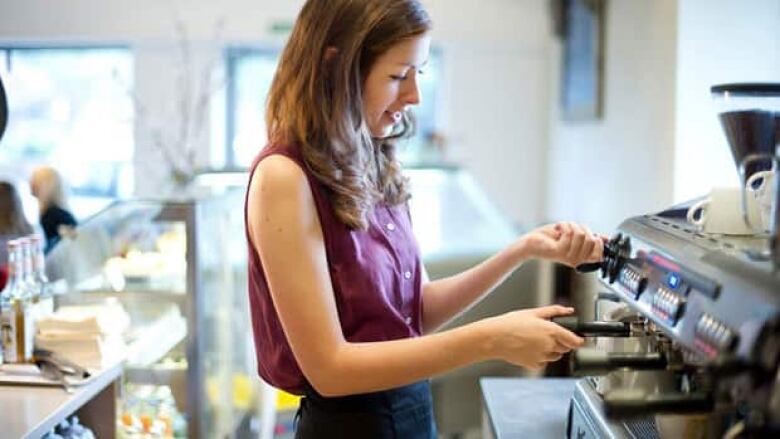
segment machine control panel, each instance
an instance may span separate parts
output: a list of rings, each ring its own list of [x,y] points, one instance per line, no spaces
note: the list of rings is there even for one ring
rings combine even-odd
[[[695,336],[695,342],[699,348],[707,354],[711,358],[717,357],[718,353],[732,351],[736,345],[738,336],[737,332],[729,328],[724,324],[708,314],[703,313],[697,322],[694,330]]]
[[[625,287],[633,296],[634,299],[638,298],[640,294],[644,291],[647,285],[647,279],[636,269],[629,265],[625,265],[621,270],[618,279],[619,283]]]
[[[686,303],[685,296],[665,286],[659,286],[652,298],[652,306],[653,312],[673,326],[675,325],[682,314]]]

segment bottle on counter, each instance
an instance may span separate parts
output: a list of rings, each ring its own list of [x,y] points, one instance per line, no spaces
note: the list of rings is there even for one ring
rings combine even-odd
[[[32,266],[35,290],[33,297],[33,302],[36,308],[36,319],[51,315],[54,310],[54,300],[51,285],[47,276],[46,271],[43,240],[40,235],[30,235],[30,241],[32,256]]]
[[[3,359],[3,363],[11,363],[16,362],[16,321],[12,306],[12,298],[15,294],[17,288],[19,272],[18,249],[19,244],[17,240],[12,240],[7,243],[7,253],[8,257],[7,272],[7,281],[4,288],[0,293],[0,347],[2,347]]]
[[[31,302],[34,300],[37,302],[37,296],[36,292],[37,288],[33,267],[33,258],[32,243],[29,235],[19,239],[22,256],[22,265],[23,273],[22,277],[23,283],[22,296],[24,300]]]
[[[23,242],[19,240],[8,241],[7,247],[8,251],[8,281],[5,289],[0,294],[0,338],[2,342],[4,363],[20,363],[32,361],[33,343],[34,335],[32,325],[31,310],[24,268],[25,268],[24,253],[22,246]]]
[[[21,243],[19,240],[8,241],[8,281],[0,296],[0,336],[3,346],[3,361],[7,363],[19,363],[24,356],[20,355],[19,336],[20,331],[19,326],[19,322],[16,316],[15,299],[20,295],[20,290],[24,288],[24,261],[22,260]]]
[[[19,250],[19,242],[15,240],[7,242],[8,266],[7,271],[8,275],[8,279],[4,289],[0,293],[0,340],[2,344],[3,352],[3,358],[5,363],[13,363],[17,362],[17,352],[16,319],[12,304],[12,298],[16,296],[19,282],[20,271]]]

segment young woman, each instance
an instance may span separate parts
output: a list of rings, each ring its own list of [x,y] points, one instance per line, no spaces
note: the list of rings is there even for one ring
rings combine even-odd
[[[583,340],[548,320],[553,317],[573,313],[572,309],[556,306],[512,312],[441,333],[435,330],[486,295],[524,261],[534,256],[573,265],[602,258],[602,241],[577,224],[564,223],[538,228],[476,267],[446,279],[429,281],[422,265],[407,207],[408,189],[395,156],[395,141],[411,130],[410,108],[420,102],[418,79],[428,57],[431,21],[418,0],[307,0],[281,58],[268,100],[267,121],[270,141],[252,165],[245,210],[249,248],[249,293],[260,375],[272,385],[303,396],[296,437],[435,438],[428,377],[487,359],[500,359],[535,370],[582,344]]]

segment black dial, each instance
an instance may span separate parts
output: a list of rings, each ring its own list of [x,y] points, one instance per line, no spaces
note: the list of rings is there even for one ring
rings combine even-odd
[[[604,259],[601,265],[601,271],[602,277],[607,278],[610,284],[615,282],[626,261],[630,256],[631,248],[630,237],[617,233],[605,244],[604,253]]]

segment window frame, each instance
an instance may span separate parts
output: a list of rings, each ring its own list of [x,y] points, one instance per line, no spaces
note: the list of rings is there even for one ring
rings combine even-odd
[[[279,57],[282,52],[282,48],[270,45],[239,45],[225,47],[226,90],[225,99],[225,169],[231,170],[236,169],[244,169],[244,167],[236,163],[236,155],[233,146],[236,134],[236,121],[235,106],[238,100],[237,95],[237,78],[236,78],[238,62],[243,58],[255,55],[267,55]]]
[[[23,41],[9,41],[0,39],[0,66],[10,73],[13,69],[13,52],[59,51],[82,52],[97,50],[114,50],[127,52],[131,59],[131,72],[134,79],[135,76],[134,68],[135,56],[132,45],[123,42],[113,41],[90,42],[82,41],[65,41],[61,42],[55,41],[43,41],[39,42]],[[81,187],[70,188],[74,197],[97,198],[116,198],[119,194],[119,182],[115,180],[105,191],[97,191],[93,188]],[[135,126],[131,130],[131,144],[133,148],[133,154],[135,154]],[[133,109],[133,119],[137,115]],[[134,166],[132,160],[129,165]]]

